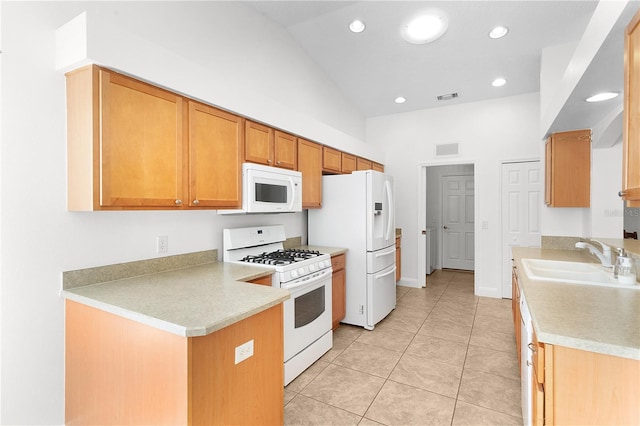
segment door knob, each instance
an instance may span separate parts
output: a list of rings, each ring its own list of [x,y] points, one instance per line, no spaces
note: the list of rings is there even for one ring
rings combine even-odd
[[[443,227],[445,230],[450,228],[447,227],[449,226],[444,225]]]
[[[422,235],[426,235],[426,230],[423,230],[421,231]]]

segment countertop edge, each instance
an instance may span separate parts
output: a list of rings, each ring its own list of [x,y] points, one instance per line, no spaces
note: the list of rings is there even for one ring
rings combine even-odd
[[[291,297],[288,290],[246,282],[249,280],[272,275],[274,269],[253,265],[240,265],[214,262],[200,265],[118,280],[86,285],[60,291],[60,297],[66,299],[183,337],[194,337],[207,335],[282,303]],[[201,288],[200,285],[211,286],[213,292],[224,299],[218,299],[222,304],[235,303],[235,307],[225,313],[224,309],[217,315],[198,315],[185,322],[175,317],[166,304],[178,299],[167,299],[165,294],[157,316],[153,309],[146,311],[144,291],[153,295],[156,284],[162,286],[177,280],[176,284],[170,284],[170,293],[178,291],[177,296],[183,287],[188,292],[189,282],[193,281],[194,288]],[[135,300],[143,300],[142,304],[130,303],[123,304],[117,303],[118,299],[125,300],[131,298]],[[187,310],[194,307],[186,298],[174,306],[185,306]],[[186,281],[180,282],[176,275],[187,274]],[[238,285],[238,292],[232,291],[227,290]],[[146,287],[141,294],[140,286]],[[152,296],[150,306],[155,301]],[[128,289],[131,284],[131,296]],[[164,312],[171,313],[165,317]],[[245,302],[237,303],[240,299]]]

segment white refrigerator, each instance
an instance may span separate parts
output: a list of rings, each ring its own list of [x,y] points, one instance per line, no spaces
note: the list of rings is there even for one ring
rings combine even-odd
[[[323,200],[321,209],[308,210],[308,241],[310,245],[315,245],[347,248],[346,259],[346,314],[342,322],[363,327],[370,330],[393,310],[396,304],[395,259],[395,219],[393,178],[389,175],[370,170],[341,175],[332,175],[322,176]]]

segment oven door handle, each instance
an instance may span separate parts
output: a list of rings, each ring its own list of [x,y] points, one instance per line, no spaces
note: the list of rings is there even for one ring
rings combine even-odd
[[[311,277],[307,279],[297,280],[290,284],[285,284],[281,285],[281,288],[292,291],[293,290],[298,290],[302,288],[307,287],[314,285],[318,282],[326,279],[331,277],[332,272],[332,268],[326,268],[317,272]]]

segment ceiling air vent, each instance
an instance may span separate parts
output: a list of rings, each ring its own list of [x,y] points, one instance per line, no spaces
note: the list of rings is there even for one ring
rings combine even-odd
[[[458,155],[459,153],[459,144],[457,143],[451,143],[449,144],[437,144],[436,147],[436,156],[451,156]]]
[[[458,93],[456,92],[452,93],[437,96],[437,100],[440,101],[442,101],[454,99],[459,97]]]

